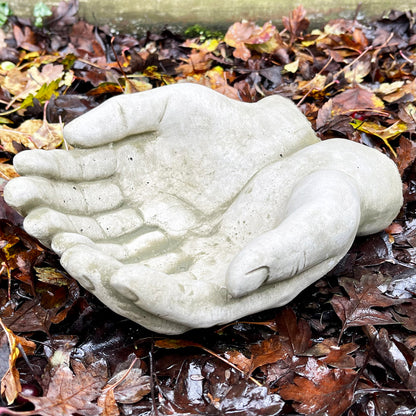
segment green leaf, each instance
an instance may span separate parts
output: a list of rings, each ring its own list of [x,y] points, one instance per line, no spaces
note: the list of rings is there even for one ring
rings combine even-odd
[[[0,116],[0,124],[13,124],[13,120],[12,122],[10,119],[3,117]]]
[[[34,104],[33,100],[36,99],[42,104],[51,99],[52,95],[58,96],[57,90],[61,81],[61,78],[55,80],[48,84],[43,84],[41,88],[34,94],[30,94],[22,103],[20,107],[22,109],[35,105]]]
[[[7,21],[9,16],[11,15],[11,11],[7,2],[0,2],[0,27],[4,25]]]
[[[42,27],[43,25],[43,17],[47,17],[52,15],[52,12],[50,8],[45,4],[41,1],[42,2],[39,2],[34,6],[33,15],[35,18],[35,26],[38,27]]]

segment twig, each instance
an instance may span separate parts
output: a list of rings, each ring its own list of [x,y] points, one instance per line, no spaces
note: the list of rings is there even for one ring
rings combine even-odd
[[[156,403],[155,394],[155,380],[154,365],[153,361],[154,343],[153,339],[152,338],[151,347],[149,353],[149,362],[150,382],[151,395],[152,407],[152,412],[154,416],[159,416],[158,411]]]

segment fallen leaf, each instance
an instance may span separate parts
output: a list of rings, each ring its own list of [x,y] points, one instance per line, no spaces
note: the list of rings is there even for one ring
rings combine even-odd
[[[410,140],[403,136],[400,137],[399,145],[397,148],[397,156],[395,160],[399,170],[401,176],[407,168],[413,164],[416,158],[416,143]]]
[[[251,56],[250,49],[246,46],[249,45],[254,49],[262,53],[271,53],[279,46],[278,35],[276,28],[271,22],[267,22],[261,27],[257,26],[254,22],[244,21],[234,23],[228,30],[224,38],[225,43],[234,48],[233,55],[235,57],[247,61]]]
[[[5,163],[1,163],[0,166],[0,177],[1,177],[7,181],[11,179],[19,176],[15,169],[13,165]],[[0,130],[1,132],[1,128]]]
[[[39,51],[41,48],[37,45],[37,41],[36,36],[34,32],[30,27],[26,26],[22,28],[18,25],[16,23],[13,27],[13,33],[16,40],[18,46],[29,51]]]
[[[387,278],[379,274],[366,274],[358,281],[352,278],[340,277],[339,282],[344,288],[348,294],[349,298],[335,295],[331,300],[331,304],[343,324],[341,330],[340,337],[347,328],[356,326],[373,325],[384,325],[397,323],[393,318],[391,313],[386,310],[379,310],[373,308],[384,308],[402,303],[404,300],[388,297],[378,287],[386,283]]]
[[[246,374],[250,373],[252,363],[252,359],[247,358],[245,355],[238,351],[232,350],[231,351],[227,351],[224,353],[224,357],[230,362],[232,363],[237,367],[243,372]]]
[[[26,355],[32,355],[36,349],[36,345],[34,342],[26,340],[25,338],[15,335],[4,323],[0,317],[0,324],[2,331],[6,336],[8,343],[9,349],[8,364],[8,368],[4,375],[2,375],[0,392],[2,396],[4,395],[9,405],[13,403],[22,390],[19,373],[16,367],[16,361],[21,355],[20,346]]]
[[[408,130],[407,124],[401,121],[396,121],[395,123],[388,127],[383,126],[377,123],[369,121],[364,121],[353,119],[351,125],[356,129],[375,136],[380,137],[395,157],[397,157],[397,154],[391,146],[389,142]]]
[[[0,137],[0,142],[4,150],[13,153],[17,153],[18,151],[15,144],[19,144],[29,149],[34,149],[41,148],[46,150],[58,148],[63,143],[63,137],[62,126],[59,124],[48,123],[45,121],[33,119],[24,121],[18,128],[14,129],[7,126],[0,127],[1,134]]]
[[[298,59],[294,61],[285,65],[284,68],[287,71],[292,73],[296,73],[298,71],[299,65],[299,61]]]
[[[60,272],[56,268],[48,267],[33,267],[36,272],[36,276],[39,281],[49,284],[57,286],[68,286],[68,278],[66,277]]]
[[[400,350],[396,343],[390,337],[387,329],[381,327],[379,331],[371,325],[366,327],[365,331],[367,335],[371,340],[373,344],[374,352],[382,362],[382,363],[395,372],[395,373],[408,388],[413,388],[413,385],[408,385],[410,370],[408,362],[406,358]]]
[[[331,369],[313,359],[309,359],[308,364],[304,376],[299,376],[295,377],[292,384],[287,384],[281,387],[278,392],[284,400],[289,400],[294,401],[293,406],[297,412],[307,415],[319,415],[338,416],[343,414],[353,403],[355,386],[358,380],[357,373],[349,369]]]
[[[7,402],[9,405],[13,403],[22,389],[20,381],[20,376],[18,371],[15,366],[16,360],[20,353],[17,347],[17,342],[14,333],[10,329],[5,326],[3,322],[0,317],[0,323],[2,330],[6,335],[9,347],[8,368],[6,372],[3,376],[1,380],[1,385],[0,391],[1,395],[6,397]]]
[[[274,336],[270,338],[261,342],[260,344],[251,346],[250,350],[252,355],[249,374],[251,374],[255,369],[259,367],[267,364],[271,364],[281,360],[291,359],[293,355],[293,351],[287,343],[278,336]]]
[[[309,25],[309,21],[306,17],[306,11],[302,5],[300,5],[292,11],[288,17],[282,17],[282,21],[285,28],[290,34],[290,44],[298,37],[307,29]]]
[[[311,331],[307,322],[303,319],[297,320],[295,313],[291,308],[285,308],[275,317],[276,321],[277,331],[280,337],[284,337],[295,355],[304,353],[310,346],[311,342]]]
[[[116,402],[114,395],[114,390],[110,388],[111,389],[105,389],[97,401],[98,406],[102,409],[100,416],[118,416],[120,415],[120,411]]]
[[[118,403],[129,404],[135,403],[139,401],[148,394],[150,393],[150,377],[147,375],[143,375],[143,371],[139,368],[133,368],[129,370],[123,370],[114,375],[108,382],[108,385],[118,384],[114,389],[114,395],[115,399]]]
[[[414,102],[416,98],[416,79],[413,79],[412,81],[405,84],[401,87],[396,90],[396,91],[386,95],[382,98],[389,103],[398,102]]]
[[[372,92],[367,89],[357,85],[356,87],[346,90],[335,96],[332,100],[333,107],[332,112],[333,115],[342,114],[350,114],[354,112],[373,111],[380,113],[384,108],[384,102]]]
[[[38,92],[41,92],[41,96],[50,96],[56,91],[65,75],[64,67],[60,64],[55,65],[51,64],[46,64],[41,68],[41,72],[36,66],[31,66],[24,74],[27,82],[20,82],[20,92],[14,88],[15,93],[14,97],[8,105],[9,108],[15,101],[22,101],[26,99],[30,96],[35,97]],[[4,84],[5,88],[9,90],[9,84],[16,85],[14,80],[9,78],[15,73],[7,75]]]
[[[339,345],[336,339],[332,338],[328,338],[319,343],[316,344],[304,353],[305,355],[319,358],[319,361],[323,362],[332,367],[343,369],[353,369],[357,367],[354,357],[348,354],[355,352],[359,347],[356,343],[350,343]]]
[[[354,85],[359,84],[363,82],[365,77],[370,73],[372,67],[371,62],[371,58],[369,55],[365,55],[365,58],[358,61],[344,72],[344,76],[347,82]]]
[[[24,397],[35,406],[36,413],[43,416],[71,416],[76,414],[86,416],[95,416],[99,414],[99,406],[92,402],[97,399],[106,380],[106,366],[104,360],[102,359],[96,361],[86,368],[81,362],[77,361],[72,362],[73,371],[65,364],[60,365],[56,370],[50,382],[46,395],[42,397]]]

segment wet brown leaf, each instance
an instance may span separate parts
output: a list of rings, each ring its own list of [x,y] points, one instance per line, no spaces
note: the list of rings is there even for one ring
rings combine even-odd
[[[351,343],[339,345],[336,339],[332,338],[328,338],[317,344],[304,353],[306,355],[316,357],[321,361],[332,367],[343,369],[353,369],[357,366],[354,358],[350,354],[356,351],[359,347],[356,343]]]
[[[353,402],[355,385],[357,381],[357,373],[352,370],[330,369],[324,365],[320,364],[315,360],[309,359],[304,376],[299,376],[295,377],[293,384],[288,384],[279,389],[279,393],[283,399],[295,401],[293,406],[297,412],[307,415],[320,415],[336,416],[341,415],[350,407]]]
[[[51,381],[47,392],[44,397],[26,397],[35,407],[37,414],[44,416],[55,416],[58,414],[64,416],[71,416],[75,414],[86,416],[96,416],[99,412],[99,408],[96,404],[92,403],[99,395],[102,388],[106,381],[106,367],[103,360],[99,360],[87,367],[86,369],[82,363],[73,360],[72,371],[67,365],[63,364],[57,368]]]
[[[373,308],[384,308],[403,303],[403,299],[392,298],[385,295],[378,287],[387,282],[387,278],[379,274],[368,274],[363,276],[359,281],[351,278],[340,278],[339,282],[347,292],[349,297],[334,296],[330,302],[343,324],[340,337],[347,328],[355,326],[374,325],[385,325],[398,323],[393,318],[391,312],[387,310],[379,310]]]

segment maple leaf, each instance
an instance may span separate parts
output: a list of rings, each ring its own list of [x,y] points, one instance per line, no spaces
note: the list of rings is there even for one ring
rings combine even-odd
[[[382,284],[386,283],[387,279],[382,274],[368,274],[361,277],[359,281],[351,278],[341,277],[339,282],[347,292],[349,298],[340,296],[334,296],[331,301],[331,304],[343,324],[341,330],[340,337],[347,328],[356,326],[373,325],[397,324],[390,312],[386,310],[382,311],[374,309],[375,307],[384,308],[402,303],[405,299],[398,299],[386,296],[379,288]]]
[[[36,414],[44,416],[71,416],[75,414],[86,416],[95,416],[100,413],[98,405],[92,403],[99,395],[103,386],[106,381],[106,362],[102,359],[95,362],[86,368],[81,362],[77,361],[72,362],[73,371],[65,364],[60,365],[56,370],[50,382],[46,396],[42,397],[24,397],[35,406]]]
[[[336,416],[340,415],[350,407],[353,402],[354,391],[357,380],[357,374],[354,370],[346,369],[331,369],[315,360],[310,358],[306,367],[304,375],[295,377],[292,384],[287,384],[281,387],[278,392],[284,400],[291,400],[295,402],[293,406],[299,413],[310,415],[319,415]]]
[[[262,53],[271,53],[279,46],[278,35],[275,27],[271,22],[267,22],[261,27],[257,26],[254,22],[244,21],[234,23],[228,30],[224,38],[225,43],[234,48],[233,55],[235,57],[246,61],[251,57],[251,53],[247,46],[248,45]]]

